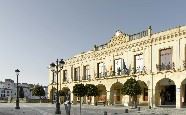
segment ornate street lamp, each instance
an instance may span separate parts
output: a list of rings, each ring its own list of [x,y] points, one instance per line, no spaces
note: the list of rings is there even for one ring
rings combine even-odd
[[[55,65],[55,63],[51,63],[50,66],[51,70],[55,72],[56,72],[57,78],[57,95],[56,93],[57,97],[56,104],[56,109],[55,114],[61,114],[60,107],[59,99],[58,86],[58,73],[62,70],[65,63],[62,58],[59,62],[58,58]]]
[[[17,69],[15,70],[17,77],[17,94],[16,105],[15,109],[20,109],[19,104],[18,89],[18,80],[19,72],[21,72]]]
[[[53,99],[53,94],[54,90],[53,92],[54,79],[54,70],[51,70],[52,72],[53,77],[52,75],[52,81],[51,86],[52,84],[52,89],[51,94],[52,92],[51,97],[51,103],[54,104]]]

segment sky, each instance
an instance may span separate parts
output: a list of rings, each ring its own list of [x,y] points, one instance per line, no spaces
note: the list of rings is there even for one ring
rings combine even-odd
[[[140,32],[146,29],[151,25],[154,33],[181,25],[186,25],[186,1],[184,0],[0,0],[0,81],[4,81],[4,78],[16,80],[15,69],[20,69],[19,82],[24,83],[28,83],[48,85],[48,70],[47,66],[51,63],[56,61],[56,59],[67,59],[72,57],[77,54],[93,49],[94,44],[100,45],[109,41],[118,29],[119,30],[128,34],[132,34]]]

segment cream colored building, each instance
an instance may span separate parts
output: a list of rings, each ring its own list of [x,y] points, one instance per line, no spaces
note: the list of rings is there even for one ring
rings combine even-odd
[[[94,84],[98,87],[100,95],[96,98],[92,98],[92,102],[89,103],[95,104],[95,102],[109,104],[114,105],[118,104],[127,106],[131,104],[131,100],[129,96],[122,96],[121,91],[122,86],[130,77],[134,77],[139,82],[142,89],[142,94],[138,97],[138,101],[140,105],[162,106],[176,106],[176,108],[183,107],[186,103],[186,62],[185,64],[186,56],[186,26],[181,26],[173,28],[167,30],[156,33],[153,33],[151,27],[143,31],[136,34],[131,35],[118,31],[114,34],[110,41],[102,45],[95,45],[93,49],[87,52],[84,52],[66,60],[64,67],[60,75],[59,85],[59,89],[67,89],[72,91],[74,85],[79,83],[88,84]],[[75,105],[79,99],[72,94],[71,99]],[[49,96],[47,96],[51,98],[51,93],[52,85],[49,85],[48,88]],[[50,84],[52,80],[52,73],[49,69],[49,78]],[[88,103],[90,101],[88,97],[84,97],[84,103]],[[57,87],[54,84],[53,87]]]

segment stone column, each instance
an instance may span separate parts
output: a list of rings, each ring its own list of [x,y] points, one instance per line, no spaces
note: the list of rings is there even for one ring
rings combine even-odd
[[[181,100],[180,91],[180,87],[176,85],[176,108],[181,108]]]
[[[125,106],[131,106],[132,105],[131,98],[130,96],[126,95],[124,95],[122,99],[122,104]]]
[[[91,96],[91,105],[95,105],[95,97],[93,96]]]
[[[152,86],[150,86],[150,89],[148,90],[148,102],[150,107],[151,106],[151,107],[155,107],[156,104],[158,104],[159,102],[157,103],[158,100],[159,98],[158,96],[160,95],[155,93],[158,93],[158,92],[156,92],[156,90],[155,90],[155,83],[152,89]],[[156,94],[156,95],[155,94]]]
[[[107,96],[106,102],[107,100],[107,105],[110,105],[110,91],[105,92],[107,93],[107,95],[106,98]]]

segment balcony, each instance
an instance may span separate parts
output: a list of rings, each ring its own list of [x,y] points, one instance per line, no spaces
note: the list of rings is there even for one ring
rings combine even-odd
[[[129,74],[129,69],[125,69],[121,70],[116,71],[118,72],[113,71],[109,71],[111,72],[107,71],[103,73],[96,74],[96,78],[109,78],[115,76],[128,76]]]
[[[108,76],[108,73],[106,72],[102,73],[102,72],[98,74],[96,74],[96,78],[104,78]]]
[[[156,63],[156,67],[158,71],[171,70],[175,70],[175,66],[174,62],[170,63],[169,61],[169,64],[163,64],[163,63],[159,65],[157,64]]]
[[[147,74],[147,71],[145,66],[141,67],[137,67],[136,69],[136,67],[131,69],[131,74]]]
[[[87,81],[87,80],[91,80],[90,77],[90,75],[87,75],[83,76],[82,80]]]
[[[127,69],[121,69],[123,70],[118,69],[117,72],[114,73],[115,76],[118,76],[129,75],[129,69],[125,68]]]

